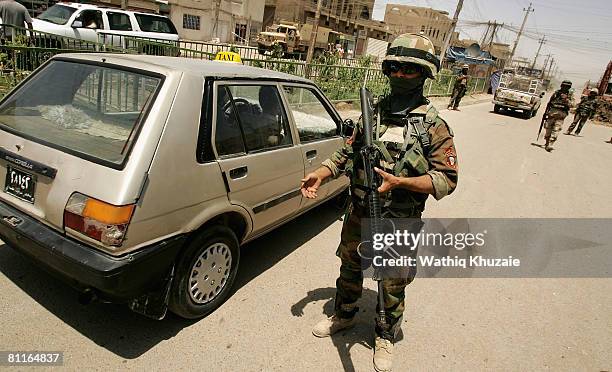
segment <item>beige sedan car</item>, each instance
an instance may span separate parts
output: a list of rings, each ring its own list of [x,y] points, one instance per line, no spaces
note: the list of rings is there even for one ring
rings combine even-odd
[[[256,238],[344,191],[349,183],[345,177],[323,184],[316,200],[305,199],[300,192],[300,180],[343,144],[342,120],[329,101],[311,81],[286,74],[231,63],[164,57],[99,54],[65,54],[52,58],[0,102],[0,176],[5,182],[0,197],[0,239],[42,266],[62,275],[81,291],[84,300],[100,299],[126,303],[135,311],[161,320],[168,309],[185,318],[202,317],[217,308],[228,296],[238,268],[241,244]]]

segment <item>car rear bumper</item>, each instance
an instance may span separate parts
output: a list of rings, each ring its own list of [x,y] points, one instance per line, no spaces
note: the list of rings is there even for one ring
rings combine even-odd
[[[156,288],[166,278],[181,247],[186,239],[185,235],[177,236],[120,257],[114,257],[73,239],[69,238],[12,207],[0,201],[0,238],[8,245],[30,258],[38,265],[67,279],[68,283],[80,290],[94,289],[99,297],[116,302],[126,302],[148,291]]]

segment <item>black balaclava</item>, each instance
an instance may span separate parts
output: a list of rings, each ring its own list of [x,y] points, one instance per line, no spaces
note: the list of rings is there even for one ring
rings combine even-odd
[[[389,108],[388,115],[397,116],[405,117],[410,112],[419,106],[422,105],[425,100],[423,96],[423,87],[427,77],[422,75],[418,77],[410,79],[389,76],[391,90],[391,94],[389,98]]]

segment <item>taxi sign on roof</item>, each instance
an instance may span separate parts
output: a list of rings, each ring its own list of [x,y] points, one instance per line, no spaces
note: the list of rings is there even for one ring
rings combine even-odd
[[[238,53],[225,51],[220,51],[215,55],[215,60],[229,62],[242,63],[240,56]]]

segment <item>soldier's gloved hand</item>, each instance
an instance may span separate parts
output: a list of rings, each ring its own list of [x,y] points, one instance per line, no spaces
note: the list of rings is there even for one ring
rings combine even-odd
[[[376,167],[373,169],[382,177],[383,181],[381,185],[379,186],[378,191],[380,193],[385,193],[395,188],[399,183],[399,178]]]
[[[313,172],[306,175],[304,179],[301,180],[301,192],[304,197],[311,199],[317,198],[317,191],[320,186],[322,181],[320,177],[317,173]]]

